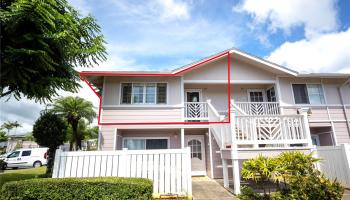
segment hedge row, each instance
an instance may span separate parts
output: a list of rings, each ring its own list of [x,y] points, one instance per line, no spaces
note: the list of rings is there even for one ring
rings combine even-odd
[[[76,200],[85,199],[119,199],[123,200],[130,199],[135,199],[144,200],[152,198],[153,188],[152,181],[146,179],[132,178],[100,177],[102,178],[66,178],[54,179],[50,178],[40,179],[34,179],[19,181],[15,181],[4,184],[0,193],[1,195],[0,199],[14,199],[18,200],[37,199],[50,199],[54,200],[65,199],[72,199]]]

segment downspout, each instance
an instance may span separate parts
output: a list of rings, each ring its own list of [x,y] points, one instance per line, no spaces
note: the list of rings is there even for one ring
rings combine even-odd
[[[350,135],[350,125],[348,116],[346,112],[346,107],[344,101],[342,90],[342,87],[348,85],[346,84],[350,83],[350,78],[348,79],[341,85],[337,88],[338,90],[339,96],[340,94],[340,99],[344,114],[347,126],[348,132],[349,137]]]

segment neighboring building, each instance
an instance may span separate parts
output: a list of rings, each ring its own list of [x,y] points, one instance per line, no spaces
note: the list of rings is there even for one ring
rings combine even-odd
[[[349,124],[350,112],[350,74],[330,73],[300,73],[237,50],[232,49],[172,71],[142,72],[128,72],[124,71],[114,72],[82,72],[81,76],[88,82],[100,97],[102,103],[99,117],[100,133],[98,146],[100,150],[143,149],[165,149],[191,147],[192,169],[193,175],[207,175],[212,178],[223,178],[223,173],[227,184],[228,173],[239,174],[239,165],[243,159],[247,159],[255,156],[260,153],[273,154],[283,151],[298,149],[308,151],[312,150],[312,145],[337,145],[343,143],[350,143],[350,128]],[[232,160],[233,170],[227,171],[229,160]],[[234,184],[239,187],[239,176],[235,176]],[[230,85],[227,84],[230,77]]]

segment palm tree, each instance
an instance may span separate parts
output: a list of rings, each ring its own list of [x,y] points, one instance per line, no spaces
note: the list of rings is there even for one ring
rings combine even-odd
[[[67,96],[69,97],[63,97],[57,100],[56,101],[52,106],[51,104],[51,111],[64,118],[67,120],[68,124],[70,124],[72,128],[73,136],[72,138],[73,140],[75,150],[80,149],[81,147],[81,142],[80,137],[78,133],[78,127],[79,121],[80,119],[84,119],[91,123],[96,116],[92,102],[91,102],[79,97]]]
[[[9,137],[10,130],[11,130],[16,127],[15,126],[14,124],[18,122],[17,121],[15,122],[8,121],[4,123],[0,126],[3,128],[7,130],[7,134]]]
[[[21,123],[20,125],[16,120],[14,123],[13,121],[13,126],[15,129],[15,134],[16,136],[16,132],[18,127],[22,127]]]

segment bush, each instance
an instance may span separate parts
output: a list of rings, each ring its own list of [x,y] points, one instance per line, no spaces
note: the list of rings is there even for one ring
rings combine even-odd
[[[295,199],[312,200],[316,199],[323,200],[341,200],[344,190],[338,181],[331,181],[318,172],[314,172],[314,173],[304,176],[299,175],[295,177],[290,183],[290,187],[285,196],[286,196],[290,199]]]
[[[2,196],[1,199],[15,199],[19,200],[34,199],[49,199],[53,200],[64,199],[73,199],[77,200],[84,199],[119,199],[123,200],[130,199],[152,199],[153,187],[152,181],[147,179],[133,178],[99,177],[101,178],[66,178],[54,179],[50,178],[46,179],[34,179],[19,181],[9,182],[3,185],[1,192]]]
[[[270,157],[258,156],[257,158],[248,160],[243,163],[243,167],[241,172],[244,179],[255,182],[263,191],[263,194],[258,193],[249,187],[242,187],[242,194],[238,197],[243,200],[253,200],[268,199],[279,200],[285,199],[316,200],[320,199],[331,200],[341,199],[343,193],[343,189],[340,183],[336,181],[330,181],[313,166],[320,160],[312,157],[312,154],[305,154],[301,152],[285,152],[276,157],[268,158]],[[269,182],[275,183],[275,187],[272,189],[277,191],[275,192],[270,192]]]

